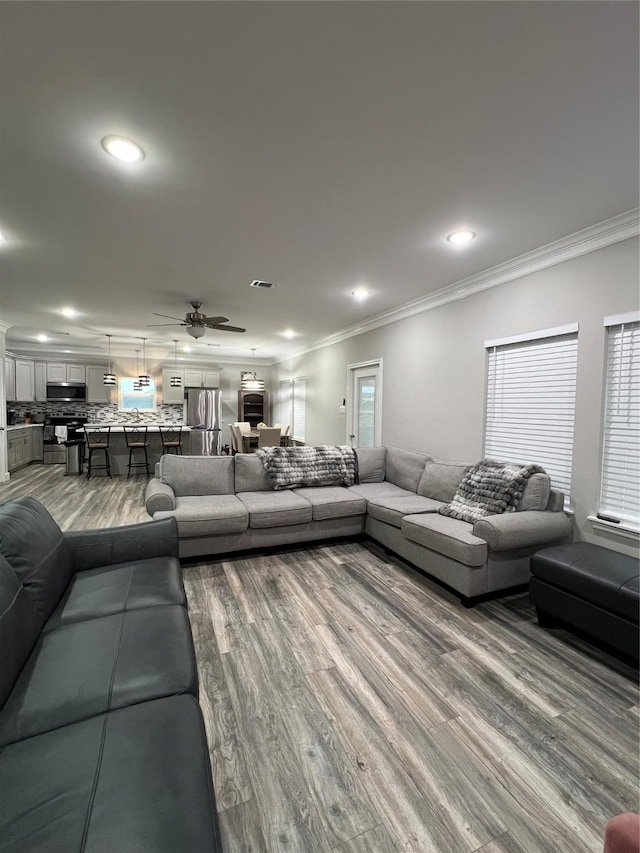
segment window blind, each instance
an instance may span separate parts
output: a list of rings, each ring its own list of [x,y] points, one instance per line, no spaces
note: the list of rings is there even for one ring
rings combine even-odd
[[[502,461],[540,464],[550,476],[553,488],[563,491],[567,504],[570,494],[574,425],[578,336],[574,332],[488,347],[488,365],[485,440],[485,456]]]
[[[636,525],[640,524],[640,322],[636,321],[608,326],[606,389],[604,417],[600,512]]]
[[[293,379],[293,387],[292,432],[294,440],[305,442],[305,422],[306,406],[305,401],[306,383],[305,379]]]
[[[292,385],[291,380],[285,380],[280,382],[279,399],[279,421],[286,426],[292,424]]]

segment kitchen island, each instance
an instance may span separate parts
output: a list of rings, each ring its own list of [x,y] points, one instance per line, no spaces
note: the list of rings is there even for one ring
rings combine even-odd
[[[147,453],[150,476],[153,476],[155,465],[159,460],[163,453],[160,432],[160,428],[167,429],[182,427],[181,443],[183,455],[216,455],[218,444],[219,430],[207,430],[176,424],[148,424],[140,423],[122,424],[86,423],[87,429],[96,428],[110,428],[109,455],[112,476],[126,476],[128,472],[129,452],[126,442],[125,429],[141,428],[147,425]],[[144,453],[140,450],[134,450],[132,462],[139,463],[144,461]],[[136,467],[131,469],[131,476],[144,475],[144,467]],[[102,453],[98,452],[94,457],[94,464],[104,464]],[[97,469],[91,476],[105,476],[105,469]]]

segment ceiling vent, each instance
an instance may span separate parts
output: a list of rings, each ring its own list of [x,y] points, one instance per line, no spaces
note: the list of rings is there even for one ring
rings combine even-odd
[[[263,288],[268,289],[276,287],[276,285],[272,283],[260,280],[253,280],[250,285],[250,287]]]

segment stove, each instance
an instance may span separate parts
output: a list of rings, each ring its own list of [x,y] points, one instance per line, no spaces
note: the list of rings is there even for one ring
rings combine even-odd
[[[87,417],[78,416],[72,413],[63,413],[63,416],[52,416],[46,418],[43,430],[43,458],[44,464],[53,464],[66,463],[66,450],[62,439],[59,440],[55,433],[56,427],[66,427],[67,440],[84,439],[84,426],[88,421]]]

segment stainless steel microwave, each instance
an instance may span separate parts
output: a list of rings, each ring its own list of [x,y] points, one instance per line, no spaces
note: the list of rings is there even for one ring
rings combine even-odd
[[[58,383],[47,383],[47,402],[82,403],[86,403],[86,385],[82,383],[56,382]]]

